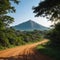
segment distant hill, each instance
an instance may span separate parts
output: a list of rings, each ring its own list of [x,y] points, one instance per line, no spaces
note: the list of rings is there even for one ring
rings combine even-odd
[[[13,26],[14,29],[24,31],[29,31],[38,30],[45,31],[43,30],[48,30],[48,28],[41,25],[31,20],[24,22],[15,26]]]

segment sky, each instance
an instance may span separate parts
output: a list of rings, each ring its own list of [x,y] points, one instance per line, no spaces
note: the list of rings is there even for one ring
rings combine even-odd
[[[41,17],[35,17],[35,13],[33,13],[32,7],[34,6],[38,6],[38,3],[42,1],[43,0],[20,0],[20,1],[19,5],[13,4],[14,5],[16,9],[16,13],[11,13],[8,15],[12,15],[10,16],[14,17],[15,21],[14,19],[13,25],[12,23],[11,26],[14,26],[27,21],[30,20],[34,21],[44,26],[49,27],[51,24],[52,23],[45,18]]]

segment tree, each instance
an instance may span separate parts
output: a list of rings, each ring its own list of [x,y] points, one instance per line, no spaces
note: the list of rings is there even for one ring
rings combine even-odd
[[[47,17],[47,18],[51,20],[49,21],[55,22],[54,27],[54,28],[49,31],[47,35],[51,41],[51,45],[54,47],[55,45],[55,48],[58,47],[60,48],[59,45],[60,47],[60,0],[45,0],[41,2],[40,2],[38,6],[33,8],[34,10],[34,14],[35,12],[37,17],[40,16]],[[56,22],[57,22],[57,23],[56,24]]]
[[[0,0],[0,15],[3,14],[5,14],[9,12],[15,12],[15,8],[11,5],[11,1],[12,1],[17,4],[18,4],[19,1],[17,0],[2,0],[4,1]]]
[[[47,18],[51,20],[49,21],[57,22],[55,21],[60,21],[60,0],[45,0],[41,2],[40,2],[38,6],[37,7],[33,7],[34,11],[34,13],[36,13],[35,17],[36,16],[40,16],[47,17]]]
[[[17,4],[20,2],[17,0],[0,0],[0,30],[3,29],[5,29],[8,25],[14,21],[14,18],[10,16],[6,15],[9,13],[12,13],[16,11],[14,10],[16,10],[14,6],[11,5],[11,2],[13,2]]]
[[[60,47],[60,30],[59,26],[60,28],[60,23],[56,23],[58,24],[55,24],[55,27],[49,31],[48,32],[46,36],[46,37],[50,39],[51,45],[50,43],[51,47],[57,48],[55,47],[60,48],[59,45]]]
[[[15,7],[12,5],[12,1],[13,3],[18,4],[19,3],[19,0],[0,0],[0,45],[5,46],[5,47],[9,47],[10,43],[8,38],[8,36],[11,38],[11,35],[13,35],[13,33],[11,32],[12,34],[10,34],[10,36],[9,36],[9,32],[7,32],[8,31],[7,26],[9,26],[10,23],[12,23],[14,21],[14,18],[10,16],[8,16],[8,13],[14,13],[16,9],[15,9]],[[12,36],[14,38],[13,36]],[[11,31],[11,30],[10,30]],[[7,35],[8,35],[8,36]],[[1,46],[0,47],[1,47]]]

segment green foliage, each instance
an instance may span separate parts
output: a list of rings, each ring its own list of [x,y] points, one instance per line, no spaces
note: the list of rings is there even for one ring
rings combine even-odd
[[[23,32],[23,37],[24,39],[23,40],[27,42],[31,41],[35,41],[41,39],[41,37],[44,35],[41,33],[42,32],[37,30],[35,31],[36,30],[28,32]]]
[[[45,38],[46,37],[50,39],[49,43],[45,46],[38,46],[37,49],[39,52],[54,58],[56,60],[60,60],[60,0],[43,0],[42,3],[41,1],[37,7],[33,7],[34,13],[36,13],[37,18],[39,16],[47,17],[46,18],[48,19],[53,22],[54,22],[54,26],[51,30],[47,31]]]
[[[38,45],[36,48],[37,51],[41,54],[41,53],[50,57],[54,60],[60,60],[60,50],[55,50],[54,48],[50,48],[49,46]]]
[[[45,0],[41,2],[40,2],[38,6],[33,8],[34,9],[34,13],[36,13],[36,16],[41,16],[49,18],[51,21],[55,22],[56,21],[60,21],[60,0]]]
[[[9,13],[10,12],[15,12],[15,7],[11,5],[11,2],[13,2],[17,4],[19,3],[19,0],[2,0],[4,1],[0,0],[0,15]]]
[[[0,0],[0,30],[4,30],[7,26],[10,26],[8,25],[14,21],[14,18],[10,16],[6,15],[11,12],[12,13],[16,11],[14,10],[16,10],[14,6],[10,4],[13,2],[17,4],[18,4],[19,1],[17,0],[2,0],[4,1]]]
[[[43,34],[41,34],[41,31],[34,31],[26,32],[28,31],[24,32],[26,31],[21,32],[23,31],[17,31],[12,28],[6,28],[5,30],[1,31],[0,32],[0,49],[7,48],[8,47],[9,48],[10,47],[22,45],[30,42],[33,42],[41,40],[41,38]]]
[[[0,31],[0,43],[2,46],[9,47],[9,45],[10,45],[5,33],[2,31]]]
[[[16,33],[13,33],[14,30],[8,28],[9,24],[13,22],[14,20],[14,18],[10,16],[8,16],[8,13],[12,13],[15,12],[16,9],[15,8],[12,4],[12,2],[18,4],[19,0],[0,0],[0,48],[2,48],[2,49],[6,47],[10,47],[11,43],[14,44],[16,44],[16,39],[14,39],[18,37],[14,34]],[[12,40],[13,40],[13,41],[12,42]]]
[[[60,24],[60,23],[56,24],[55,23],[55,28],[51,30],[47,33],[47,36],[50,40],[51,44],[49,44],[53,47],[60,49],[60,26],[59,28]]]
[[[36,13],[36,16],[41,16],[49,18],[50,20],[51,21],[55,23],[53,29],[52,29],[48,32],[47,36],[51,41],[51,46],[54,47],[58,47],[60,50],[60,0],[45,0],[41,2],[40,2],[38,6],[33,8],[34,9],[34,13]]]

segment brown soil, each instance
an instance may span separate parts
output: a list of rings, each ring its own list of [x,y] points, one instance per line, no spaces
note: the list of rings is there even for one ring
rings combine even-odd
[[[49,40],[44,39],[46,40],[43,40],[43,41],[31,44],[23,45],[24,46],[19,46],[14,48],[8,49],[1,51],[0,52],[0,60],[53,60],[51,58],[45,55],[41,54],[38,53],[35,49],[35,48],[38,44],[42,44],[48,41]]]

